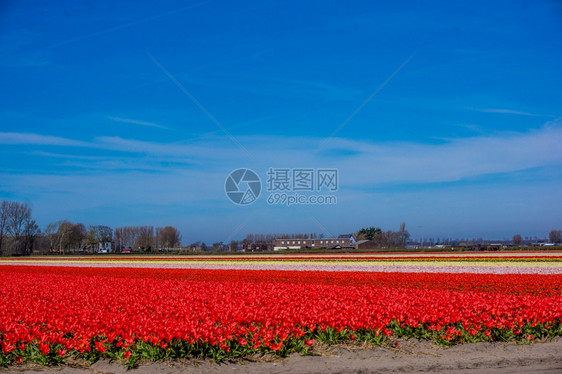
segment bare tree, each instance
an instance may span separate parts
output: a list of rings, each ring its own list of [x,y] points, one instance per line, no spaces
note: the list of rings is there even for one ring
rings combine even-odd
[[[62,242],[66,233],[65,228],[68,228],[71,224],[68,220],[61,220],[56,222],[50,223],[46,226],[45,230],[45,234],[49,241],[49,245],[51,250],[56,250],[54,249],[62,250]],[[64,228],[61,231],[61,226]]]
[[[78,223],[73,225],[72,232],[72,244],[75,249],[83,250],[86,245],[86,240],[87,230],[84,224],[80,223]]]
[[[158,239],[160,244],[165,248],[173,248],[180,244],[181,237],[179,231],[175,227],[167,226],[163,228],[156,228],[156,235]]]
[[[11,203],[5,200],[0,204],[0,257],[3,253],[3,247],[2,247],[4,235],[7,229],[8,220],[9,212],[9,204]]]
[[[151,251],[153,246],[154,236],[154,226],[139,226],[132,229],[136,234],[136,238],[134,246],[139,249],[143,251]]]
[[[25,228],[26,222],[31,216],[31,210],[27,204],[23,203],[16,202],[12,202],[8,204],[8,220],[7,229],[8,233],[16,239],[20,238],[22,233]]]
[[[551,230],[549,234],[549,241],[552,243],[559,243],[561,242],[561,238],[562,230]]]
[[[33,248],[35,244],[36,237],[41,233],[41,231],[36,223],[34,219],[29,219],[26,223],[24,230],[22,240],[23,238],[23,244],[20,248],[20,254],[25,255],[30,255]]]
[[[31,213],[31,209],[26,203],[3,201],[0,205],[0,256],[8,246],[14,253],[21,255],[29,255],[33,247],[35,238],[40,232],[39,228],[36,223],[32,218]]]
[[[123,227],[119,227],[114,230],[114,234],[115,242],[119,252],[124,248],[141,248],[137,246],[141,231],[141,227],[135,226],[137,227],[129,226],[125,226]],[[150,241],[152,241],[152,233]],[[152,242],[148,245],[151,246]]]
[[[61,225],[66,232],[65,235],[64,245],[66,249],[73,250],[79,250],[84,248],[86,244],[86,237],[87,231],[83,223],[79,223],[73,224],[69,222],[65,225]]]
[[[160,249],[162,249],[163,247],[167,247],[162,243],[162,232],[163,228],[161,227],[156,227],[155,229],[155,233],[153,243],[155,248]]]
[[[85,240],[87,245],[90,249],[94,249],[95,246],[102,243],[112,242],[113,236],[113,231],[110,227],[102,225],[90,225],[88,230],[86,234]]]
[[[31,247],[35,250],[42,252],[48,252],[50,248],[50,241],[48,235],[47,235],[43,232],[37,234],[33,241],[33,246]]]
[[[67,250],[82,249],[87,245],[88,239],[87,232],[85,226],[81,223],[74,224],[67,220],[62,220],[48,225],[45,230],[46,234],[49,238],[51,249],[56,249],[63,253]]]
[[[384,248],[397,248],[401,246],[402,239],[400,232],[395,232],[390,230],[385,232],[381,232],[375,235],[375,242]]]
[[[407,242],[410,236],[409,232],[405,229],[406,223],[404,222],[402,222],[400,226],[399,235],[399,247],[404,248],[406,248],[407,244]]]
[[[6,227],[8,235],[10,235],[12,240],[14,249],[15,249],[16,253],[20,253],[24,244],[22,238],[23,238],[26,227],[31,219],[31,208],[26,203],[12,202],[8,202],[8,214]]]
[[[125,227],[119,227],[114,230],[114,238],[116,246],[117,251],[121,251],[122,249],[126,247],[130,247],[132,244],[132,242],[128,236],[127,228]]]
[[[70,247],[70,240],[69,238],[71,234],[73,224],[70,222],[65,220],[59,225],[57,233],[59,240],[58,239],[59,251],[60,251],[64,253],[64,250]]]
[[[111,242],[113,238],[113,229],[108,226],[103,225],[99,225],[97,226],[96,227],[97,239],[101,242]]]
[[[512,239],[512,242],[514,246],[518,246],[521,245],[522,241],[522,236],[519,234],[515,234]]]
[[[52,250],[57,247],[58,239],[57,237],[58,227],[60,225],[60,221],[57,222],[49,223],[46,227],[44,231],[45,236],[46,236],[49,241],[49,249]]]

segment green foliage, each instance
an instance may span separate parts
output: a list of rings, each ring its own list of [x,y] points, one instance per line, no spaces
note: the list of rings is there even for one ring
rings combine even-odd
[[[375,237],[383,231],[379,228],[372,227],[364,228],[360,229],[356,234],[356,239],[358,238],[362,238],[366,240],[375,240]]]
[[[65,359],[72,356],[82,358],[91,364],[102,358],[121,361],[126,368],[133,368],[140,359],[155,361],[182,358],[212,359],[216,362],[220,362],[227,358],[237,358],[255,354],[269,354],[279,357],[285,357],[293,353],[310,354],[311,346],[315,340],[329,345],[355,341],[378,345],[389,345],[389,335],[395,338],[429,340],[441,345],[448,346],[463,343],[475,343],[485,341],[515,342],[519,344],[526,344],[539,339],[550,339],[562,335],[562,322],[558,319],[550,322],[540,323],[523,322],[511,328],[467,329],[460,323],[438,327],[421,324],[412,326],[393,320],[384,329],[370,330],[365,329],[353,330],[316,326],[310,329],[304,329],[302,336],[290,336],[283,339],[276,337],[268,343],[260,342],[255,347],[256,337],[251,334],[245,337],[224,341],[213,345],[208,342],[198,341],[191,342],[175,339],[169,342],[159,341],[155,343],[137,339],[125,348],[122,341],[118,336],[111,342],[105,337],[94,338],[91,342],[89,351],[81,353],[75,351],[66,352],[61,344],[50,345],[48,353],[42,354],[38,342],[20,343],[8,352],[0,351],[0,368],[24,361],[30,361],[42,365],[59,365],[64,363]]]

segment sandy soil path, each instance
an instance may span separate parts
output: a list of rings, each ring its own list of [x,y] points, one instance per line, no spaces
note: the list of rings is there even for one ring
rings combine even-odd
[[[549,342],[535,343],[531,345],[519,345],[512,343],[488,343],[468,344],[447,348],[441,348],[427,342],[403,341],[397,349],[377,347],[358,347],[343,346],[323,348],[317,348],[315,355],[307,356],[293,355],[284,359],[259,359],[217,364],[209,361],[180,361],[152,363],[148,362],[141,363],[138,367],[128,371],[120,363],[102,360],[88,367],[79,367],[65,366],[58,368],[45,368],[29,364],[19,368],[0,369],[0,373],[32,373],[43,372],[67,374],[108,373],[148,374],[157,373],[173,374],[186,373],[192,374],[207,373],[320,373],[324,374],[341,373],[401,373],[405,372],[472,373],[562,373],[562,338]]]

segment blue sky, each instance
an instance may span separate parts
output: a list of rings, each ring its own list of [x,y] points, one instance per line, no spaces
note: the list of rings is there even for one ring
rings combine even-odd
[[[439,2],[273,2],[181,1],[65,2],[7,1],[0,4],[0,198],[28,202],[41,227],[62,218],[87,224],[178,226],[185,242],[241,239],[248,233],[316,232],[332,235],[354,231],[367,225],[396,230],[403,220],[413,236],[509,238],[516,233],[543,237],[562,226],[562,5],[557,1]],[[253,205],[237,206],[225,196],[224,183],[231,170],[249,167],[259,175],[265,188],[268,168],[336,168],[340,171],[336,205],[270,206],[265,191]]]

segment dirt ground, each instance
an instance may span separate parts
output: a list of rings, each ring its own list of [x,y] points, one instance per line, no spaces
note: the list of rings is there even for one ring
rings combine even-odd
[[[173,374],[186,373],[190,374],[209,373],[320,373],[324,374],[341,373],[398,373],[402,372],[475,373],[562,373],[562,339],[556,339],[552,341],[535,343],[530,345],[518,345],[514,343],[489,343],[467,344],[446,348],[436,346],[430,342],[401,341],[398,348],[351,345],[326,347],[317,346],[312,356],[302,356],[297,354],[281,359],[258,357],[232,362],[215,363],[211,361],[190,360],[162,362],[142,362],[136,368],[129,370],[128,374],[147,374],[158,373]],[[102,360],[90,366],[85,366],[80,364],[46,368],[33,364],[25,364],[21,367],[13,367],[0,370],[0,374],[9,373],[34,373],[41,372],[66,374],[109,373],[127,373],[127,369],[121,363]]]

